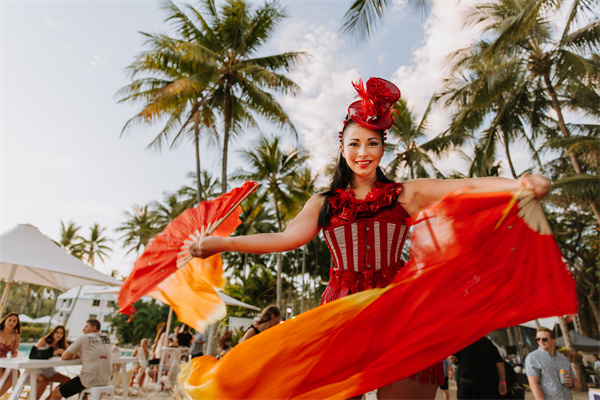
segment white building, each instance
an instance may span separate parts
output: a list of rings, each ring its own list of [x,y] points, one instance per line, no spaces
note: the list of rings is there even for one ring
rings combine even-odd
[[[86,321],[90,319],[97,319],[101,324],[101,331],[109,335],[110,323],[110,319],[117,313],[118,307],[116,288],[113,286],[91,285],[87,285],[79,287],[75,287],[58,296],[56,311],[54,318],[64,325],[68,333],[68,340],[72,341],[83,335],[82,331]],[[111,334],[111,341],[115,339]],[[115,293],[110,293],[110,291],[115,291]]]

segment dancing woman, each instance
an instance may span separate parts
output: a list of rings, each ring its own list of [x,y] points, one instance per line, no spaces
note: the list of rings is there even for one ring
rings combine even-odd
[[[409,224],[409,218],[415,217],[450,192],[463,188],[489,191],[525,187],[533,190],[539,199],[549,193],[550,185],[547,179],[539,175],[524,174],[519,180],[492,177],[450,180],[421,179],[396,183],[385,177],[379,165],[384,153],[386,132],[393,124],[392,108],[401,96],[398,88],[388,81],[378,78],[370,78],[364,90],[361,84],[355,86],[361,98],[349,106],[343,129],[339,134],[340,144],[340,156],[328,191],[312,196],[284,232],[232,237],[200,237],[190,248],[190,253],[196,257],[205,258],[222,251],[236,251],[258,254],[293,250],[309,242],[322,230],[334,261],[329,283],[322,296],[322,304],[368,289],[387,286],[403,265],[401,255]],[[434,398],[438,382],[438,366],[434,366],[400,382],[381,388],[378,392],[379,398]]]

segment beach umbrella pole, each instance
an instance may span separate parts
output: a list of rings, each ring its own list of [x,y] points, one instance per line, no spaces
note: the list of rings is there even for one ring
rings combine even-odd
[[[169,306],[169,311],[167,323],[166,327],[164,340],[160,358],[159,367],[157,375],[157,379],[158,387],[159,389],[161,386],[160,378],[162,377],[162,371],[164,363],[165,349],[167,346],[169,333],[170,331],[170,327],[172,319],[173,309]]]

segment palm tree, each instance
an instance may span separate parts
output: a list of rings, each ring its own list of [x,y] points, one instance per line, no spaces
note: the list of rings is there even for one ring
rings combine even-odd
[[[556,178],[553,182],[553,188],[559,191],[560,195],[552,197],[553,202],[558,203],[565,208],[574,203],[583,206],[597,200],[600,196],[600,189],[598,182],[600,171],[600,125],[594,126],[585,126],[587,135],[573,135],[568,138],[562,138],[550,140],[544,144],[543,148],[554,149],[561,149],[564,154],[575,154],[580,162],[582,173],[578,174],[569,173],[568,169],[564,167],[564,159],[551,164],[556,174]],[[570,126],[571,129],[575,128]]]
[[[472,133],[484,126],[485,144],[480,142],[481,147],[490,154],[494,149],[494,137],[502,140],[507,153],[510,142],[520,137],[526,140],[536,156],[534,145],[538,135],[545,135],[547,139],[555,139],[558,133],[566,139],[573,135],[564,119],[564,110],[580,111],[592,118],[600,118],[600,96],[599,92],[600,84],[598,53],[600,46],[600,21],[586,17],[586,13],[593,14],[593,2],[565,2],[518,0],[499,0],[475,6],[469,19],[484,28],[483,38],[468,48],[454,53],[454,73],[442,95],[448,104],[458,106],[459,112],[455,115],[451,129]],[[561,7],[565,8],[568,17],[564,26],[559,27],[549,19]],[[569,152],[571,164],[576,174],[582,174],[581,162],[574,152]],[[600,225],[600,213],[596,202],[589,202],[590,206]],[[574,21],[586,21],[587,25],[574,30]],[[510,162],[513,175],[517,175]]]
[[[430,154],[435,154],[439,155],[441,151],[437,143],[442,139],[436,139],[423,143],[426,139],[426,135],[428,127],[428,117],[431,110],[432,103],[431,101],[418,124],[414,119],[411,110],[409,110],[405,100],[401,99],[393,106],[397,112],[397,116],[389,133],[390,139],[385,145],[395,153],[394,158],[386,168],[386,173],[397,180],[403,180],[430,177],[433,173],[437,178],[442,178],[443,174],[436,168],[431,158]],[[396,143],[392,142],[396,138]]]
[[[149,209],[149,204],[142,207],[134,206],[132,211],[125,211],[126,220],[120,226],[115,229],[118,232],[123,232],[123,236],[119,237],[124,241],[124,248],[130,247],[126,254],[135,251],[137,255],[160,230],[155,211]]]
[[[234,231],[233,236],[243,236],[258,233],[264,233],[275,232],[278,230],[273,223],[274,219],[272,212],[268,207],[268,203],[264,199],[264,195],[260,195],[253,193],[241,204],[242,210],[240,217],[242,224]],[[268,264],[269,255],[251,255],[249,261],[249,254],[245,253],[241,254],[236,252],[227,252],[222,255],[225,261],[226,269],[232,271],[233,276],[239,276],[242,281],[249,276],[250,271],[249,264]]]
[[[97,258],[104,263],[104,259],[112,249],[106,244],[113,242],[113,240],[103,235],[106,228],[101,227],[96,222],[90,229],[90,234],[89,238],[83,238],[84,252],[84,256],[86,260],[91,266],[95,265],[96,258]]]
[[[175,147],[185,138],[191,136],[195,144],[196,162],[197,203],[202,201],[202,187],[200,153],[200,142],[202,138],[208,139],[208,144],[218,143],[218,134],[215,128],[215,114],[213,108],[214,104],[207,102],[205,97],[210,78],[202,59],[190,57],[189,48],[195,46],[190,42],[188,26],[179,26],[178,37],[172,38],[159,34],[141,33],[147,38],[146,44],[150,49],[139,54],[133,63],[128,67],[132,83],[119,90],[118,94],[121,98],[119,102],[142,103],[142,110],[128,121],[122,131],[121,136],[140,124],[149,124],[166,119],[164,127],[147,147],[161,150],[169,141],[171,149]],[[170,12],[167,21],[177,19],[182,13],[170,2],[163,7]]]
[[[276,3],[266,3],[253,12],[243,0],[227,0],[219,12],[213,0],[203,0],[204,14],[189,6],[190,18],[172,2],[168,2],[166,7],[170,13],[169,19],[175,23],[181,36],[180,46],[187,57],[186,61],[190,62],[194,61],[201,65],[198,78],[206,92],[206,103],[220,110],[223,122],[223,151],[221,185],[223,194],[227,191],[227,160],[230,135],[239,133],[243,124],[258,127],[257,123],[251,113],[258,115],[282,126],[288,126],[295,134],[295,129],[288,116],[274,97],[272,93],[295,94],[300,91],[298,85],[278,71],[291,71],[307,58],[303,52],[291,52],[267,56],[257,56],[261,48],[285,16],[283,11]]]
[[[193,173],[188,173],[187,178],[192,180],[191,185],[184,185],[175,193],[184,205],[186,209],[195,206],[197,203],[197,176]],[[206,170],[202,170],[201,173],[202,188],[203,192],[201,196],[204,199],[209,199],[217,197],[220,193],[220,183],[218,178],[212,176],[212,174]]]
[[[270,140],[265,137],[260,138],[258,146],[254,149],[242,152],[242,159],[245,163],[244,171],[240,171],[235,175],[236,179],[253,180],[263,183],[265,199],[270,197],[273,205],[278,232],[283,232],[283,221],[294,207],[295,203],[290,193],[299,171],[307,157],[302,151],[292,148],[285,150],[279,145],[280,138],[275,136]],[[282,305],[282,276],[283,261],[281,253],[277,253],[277,302],[280,309]]]
[[[290,211],[289,215],[294,216],[298,214],[304,205],[317,190],[316,177],[309,168],[305,167],[299,171],[293,185],[290,190],[290,193],[294,198],[293,206]],[[304,302],[307,286],[305,278],[307,263],[307,259],[308,243],[302,247],[302,255],[301,270],[300,274],[302,279],[301,285],[302,291],[301,289],[300,313],[304,312],[305,308]]]
[[[60,239],[58,245],[65,250],[70,254],[80,259],[82,258],[83,254],[83,239],[78,233],[80,226],[76,225],[72,220],[66,225],[62,220],[61,222]]]
[[[340,32],[340,36],[354,37],[359,41],[368,38],[375,29],[375,25],[383,21],[385,12],[388,10],[391,0],[354,0],[347,12],[344,15]],[[407,5],[417,12],[424,14],[429,10],[430,0],[408,0]]]
[[[276,282],[268,268],[261,264],[256,264],[251,268],[249,273],[245,280],[243,286],[237,285],[227,285],[224,290],[225,293],[239,299],[244,302],[257,305],[262,308],[267,306],[272,303],[272,301],[276,294],[275,285],[276,287]]]

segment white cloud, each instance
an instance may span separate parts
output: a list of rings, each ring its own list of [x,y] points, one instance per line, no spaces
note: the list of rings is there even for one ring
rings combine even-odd
[[[62,28],[63,26],[63,24],[61,22],[49,19],[45,19],[45,25],[51,28]]]
[[[291,49],[301,49],[311,55],[309,61],[295,72],[289,74],[290,78],[302,87],[302,93],[296,97],[286,96],[281,100],[283,107],[287,110],[303,140],[304,146],[311,152],[312,171],[320,171],[336,157],[339,146],[338,134],[348,106],[353,100],[354,92],[350,82],[360,77],[359,72],[351,66],[344,54],[344,43],[338,37],[333,23],[322,26],[316,26],[309,21],[303,20],[287,25],[278,38],[277,45],[282,52]]]
[[[106,61],[99,56],[101,55],[95,54],[90,62],[91,65],[95,67],[104,66],[106,65]]]
[[[424,27],[425,36],[421,45],[414,50],[411,66],[400,66],[393,75],[393,81],[397,83],[401,90],[402,96],[413,110],[416,118],[420,119],[428,104],[433,94],[443,86],[443,78],[448,71],[446,67],[447,63],[446,56],[458,49],[465,47],[480,35],[477,30],[465,28],[464,23],[465,12],[472,6],[471,2],[442,1],[444,2],[433,2],[431,11]],[[450,112],[437,106],[429,113],[430,139],[447,128],[450,120]],[[460,170],[464,171],[464,161],[461,165],[460,157],[452,154],[448,159],[442,160],[441,165],[443,171]]]

